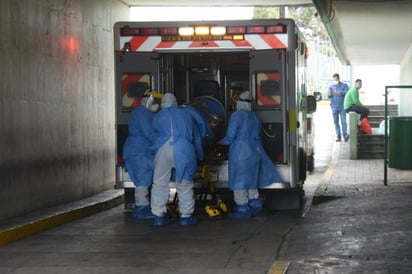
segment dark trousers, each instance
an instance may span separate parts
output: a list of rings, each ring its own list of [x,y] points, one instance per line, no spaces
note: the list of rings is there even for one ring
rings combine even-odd
[[[368,109],[365,107],[356,105],[352,105],[352,106],[346,109],[346,111],[347,113],[351,111],[353,111],[359,114],[360,116],[360,120],[367,117],[369,113],[369,109]]]

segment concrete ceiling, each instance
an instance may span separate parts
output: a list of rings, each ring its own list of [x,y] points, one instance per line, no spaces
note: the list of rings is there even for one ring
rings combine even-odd
[[[211,1],[199,0],[121,0],[131,6],[255,6],[310,5],[314,4],[331,38],[337,52],[342,62],[349,65],[377,65],[400,64],[405,56],[412,51],[412,0],[289,0],[224,0],[210,4]]]
[[[121,0],[130,6],[264,6],[295,5],[303,5],[312,4],[312,0],[224,0],[220,1],[200,0]]]
[[[314,3],[325,25],[337,51],[342,61],[347,64],[358,65],[400,64],[412,45],[412,0],[407,0],[313,0]]]

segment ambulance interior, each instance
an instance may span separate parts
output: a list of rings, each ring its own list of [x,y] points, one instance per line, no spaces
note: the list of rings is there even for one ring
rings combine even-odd
[[[208,136],[204,142],[205,148],[205,157],[214,160],[223,160],[227,158],[227,151],[223,150],[215,145],[226,133],[226,129],[231,113],[235,111],[236,97],[244,91],[251,90],[250,75],[250,52],[209,53],[173,53],[161,54],[159,59],[160,71],[159,81],[161,88],[164,92],[171,91],[176,95],[179,105],[189,105],[201,112],[208,125]],[[262,120],[262,142],[270,158],[276,163],[282,163],[285,159],[278,155],[284,155],[283,136],[283,127],[281,122],[266,121]],[[280,88],[273,81],[268,84],[262,86],[262,93],[271,96],[275,95],[280,98]],[[259,111],[259,104],[254,99],[253,109]],[[281,109],[279,104],[276,108]]]

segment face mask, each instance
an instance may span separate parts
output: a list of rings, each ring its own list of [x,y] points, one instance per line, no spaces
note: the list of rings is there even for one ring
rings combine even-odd
[[[360,89],[362,86],[362,84],[359,84],[355,85],[355,88]]]
[[[335,80],[331,82],[335,85],[336,85],[340,82],[339,81],[335,81]]]
[[[150,111],[155,112],[157,112],[159,109],[159,104],[154,104],[150,107]]]
[[[146,106],[146,108],[153,112],[157,112],[159,109],[159,105],[158,103],[154,103],[154,97],[152,96],[151,95],[147,101]]]

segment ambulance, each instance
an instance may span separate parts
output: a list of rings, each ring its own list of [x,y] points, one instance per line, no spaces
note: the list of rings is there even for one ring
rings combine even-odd
[[[287,19],[265,19],[259,20],[152,22],[117,22],[114,26],[114,36],[116,140],[117,159],[115,164],[116,172],[115,188],[125,190],[125,208],[133,207],[134,184],[130,179],[124,164],[123,153],[123,145],[128,135],[128,124],[132,110],[140,105],[142,99],[148,91],[163,93],[171,92],[175,95],[180,105],[196,109],[205,118],[208,134],[204,141],[205,158],[216,190],[228,190],[228,166],[227,151],[217,146],[216,142],[225,135],[228,121],[234,109],[237,96],[244,91],[250,91],[253,95],[252,107],[261,121],[261,137],[264,148],[283,179],[260,190],[267,208],[277,210],[301,208],[304,195],[303,185],[307,175],[314,169],[313,123],[311,114],[316,111],[316,102],[313,94],[308,94],[306,78],[306,62],[308,55],[308,50],[304,40],[293,20]],[[195,177],[195,189],[200,185]]]

